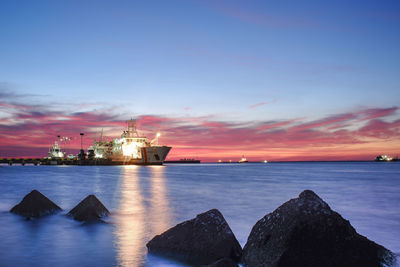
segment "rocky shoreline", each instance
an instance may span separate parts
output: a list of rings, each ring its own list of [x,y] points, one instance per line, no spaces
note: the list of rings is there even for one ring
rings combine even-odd
[[[10,211],[11,212],[22,216],[29,220],[32,218],[37,218],[53,214],[62,210],[61,208],[37,190],[33,190],[23,198],[21,202],[13,207]],[[101,221],[101,218],[108,216],[110,213],[104,205],[93,195],[89,195],[70,211],[67,215],[73,217],[76,221],[87,222]]]
[[[299,196],[284,203],[272,212],[267,214],[254,225],[243,249],[223,216],[216,208],[197,215],[195,218],[182,222],[151,239],[146,245],[150,253],[173,259],[187,265],[198,266],[228,267],[242,265],[246,267],[260,266],[273,267],[379,267],[395,266],[396,257],[391,251],[359,234],[340,214],[332,210],[327,203],[311,190],[304,190]],[[62,209],[36,189],[23,198],[21,202],[12,208],[10,212],[23,216],[28,219],[41,217],[58,212]],[[68,215],[81,222],[101,222],[103,217],[110,215],[106,207],[93,195],[89,195],[71,210]]]
[[[147,243],[148,251],[196,266],[237,266],[241,263],[246,267],[262,266],[269,267],[297,267],[301,266],[314,267],[370,267],[393,266],[395,262],[395,256],[392,252],[357,233],[350,223],[339,214],[331,210],[328,204],[311,190],[305,190],[297,198],[289,200],[274,211],[261,218],[254,226],[243,249],[237,246],[237,240],[220,212],[214,209],[198,215],[194,219],[181,223],[161,234],[156,236]]]

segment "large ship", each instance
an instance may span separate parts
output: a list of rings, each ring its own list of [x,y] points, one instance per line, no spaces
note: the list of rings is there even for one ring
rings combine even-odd
[[[136,126],[136,121],[132,119],[127,122],[127,130],[123,131],[120,138],[114,139],[110,141],[104,141],[102,135],[101,135],[99,140],[95,140],[93,146],[88,149],[88,160],[93,160],[100,164],[108,162],[107,164],[126,164],[149,165],[162,165],[171,148],[167,146],[161,146],[157,143],[161,133],[157,133],[155,138],[151,141],[145,136],[140,135],[137,131]]]

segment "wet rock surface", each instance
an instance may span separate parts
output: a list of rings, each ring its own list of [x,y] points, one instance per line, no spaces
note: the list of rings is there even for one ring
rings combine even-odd
[[[358,234],[348,221],[342,218],[340,214],[331,210],[327,203],[309,189],[301,193],[298,198],[292,199],[282,205],[273,212],[260,219],[253,228],[244,247],[242,261],[245,266],[262,266],[297,267],[301,266],[314,267],[366,267],[389,266],[393,265],[394,255],[390,251]]]
[[[198,215],[195,218],[179,224],[160,235],[155,236],[152,240],[147,243],[147,247],[150,252],[174,259],[186,263],[196,265],[204,265],[211,264],[222,258],[229,258],[236,262],[240,260],[242,252],[242,248],[222,215],[218,210],[214,209]]]
[[[37,190],[33,190],[28,194],[24,197],[22,201],[11,209],[10,212],[23,216],[29,219],[32,217],[36,218],[50,214],[61,210],[61,208]]]
[[[109,215],[110,214],[106,207],[100,202],[97,197],[93,195],[89,195],[76,206],[68,213],[68,215],[73,216],[74,219],[80,221],[89,222],[101,220],[101,218]]]
[[[238,264],[236,262],[229,258],[223,258],[209,265],[206,265],[206,267],[238,267]]]

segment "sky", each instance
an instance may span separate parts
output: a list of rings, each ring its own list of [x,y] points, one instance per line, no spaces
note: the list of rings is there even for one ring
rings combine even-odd
[[[139,131],[152,139],[157,131],[161,132],[160,143],[173,147],[167,159],[194,157],[203,161],[238,160],[243,155],[250,160],[288,161],[305,160],[370,160],[381,154],[397,156],[400,151],[400,2],[396,0],[358,1],[197,1],[191,0],[149,1],[0,1],[0,157],[44,157],[58,135],[72,137],[72,141],[63,144],[67,151],[75,153],[80,146],[79,132],[85,132],[84,145],[89,146],[102,130],[107,138],[117,138],[125,127],[125,120],[137,118]]]

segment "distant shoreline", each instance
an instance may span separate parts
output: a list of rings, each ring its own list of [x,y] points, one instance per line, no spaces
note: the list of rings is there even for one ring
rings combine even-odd
[[[400,162],[399,160],[387,161],[363,160],[325,160],[327,161],[322,160],[300,161],[270,161],[266,162],[260,161],[249,161],[245,163],[233,162],[225,161],[227,162],[188,162],[176,161],[173,160],[169,161],[165,161],[162,165],[170,165],[174,164],[185,165],[191,165],[196,164],[194,165],[207,164],[235,164],[239,165],[254,164],[271,164],[275,163],[279,164],[288,163],[300,163],[298,164],[307,163],[356,163],[377,162],[381,163],[384,162],[388,163],[395,162]],[[13,164],[22,165],[52,165],[50,164],[40,164],[40,159],[36,159],[39,161],[33,161],[33,159],[15,158],[2,158],[0,161],[0,165],[15,165]],[[108,166],[127,165],[137,165],[135,164],[57,164],[60,165],[68,165],[72,166],[75,165],[80,166],[78,165],[91,166],[100,166],[104,165],[105,166],[110,165]],[[11,160],[12,164],[8,164]]]
[[[265,162],[259,161],[250,161],[245,163],[233,162],[202,162],[199,164],[240,164],[242,165],[258,163],[260,164],[279,163],[343,163],[350,162],[348,163],[355,162],[378,162],[374,160],[349,160],[335,161],[333,160],[329,161],[325,161],[321,160],[319,161],[270,161],[263,163]],[[186,163],[180,162],[174,163],[170,162],[166,162],[167,164],[171,163],[172,164],[184,164]],[[397,162],[395,161],[388,161],[391,162]],[[386,161],[381,161],[384,162],[388,162]]]

